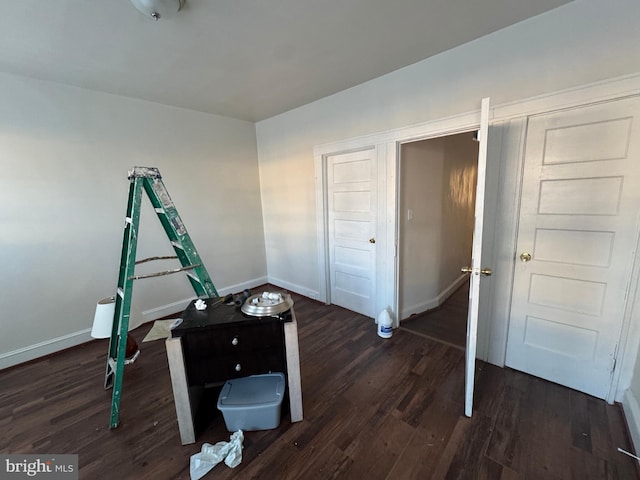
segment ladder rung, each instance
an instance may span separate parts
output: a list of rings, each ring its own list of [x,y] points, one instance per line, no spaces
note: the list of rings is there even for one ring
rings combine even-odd
[[[175,241],[171,241],[171,244],[176,248],[180,248],[178,249],[184,250],[184,248],[180,242]]]
[[[165,210],[162,208],[155,208],[155,212],[158,214],[166,214]]]
[[[117,290],[117,294],[122,298],[124,299],[124,293],[123,289],[119,287]]]
[[[132,218],[130,217],[126,217],[125,219],[125,223],[131,224],[132,222]]]
[[[179,257],[175,256],[155,256],[153,257],[149,257],[135,262],[136,265],[147,262],[151,261],[160,260],[172,259],[176,259]]]
[[[135,280],[163,276],[188,270],[191,270],[196,268],[201,267],[201,264],[197,264],[193,265],[189,265],[184,267],[179,268],[155,273],[138,275],[132,276],[127,279],[131,280]]]

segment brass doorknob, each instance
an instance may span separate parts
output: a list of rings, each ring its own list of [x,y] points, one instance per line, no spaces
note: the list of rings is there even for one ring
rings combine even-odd
[[[490,276],[493,274],[493,270],[490,268],[484,268],[480,270],[481,275]],[[473,273],[474,271],[472,267],[471,267],[466,266],[461,268],[461,272],[464,273]]]
[[[527,252],[523,252],[520,256],[521,261],[524,262],[529,262],[532,258],[531,254]]]
[[[376,242],[375,237],[374,239],[373,237],[369,239],[369,242],[373,244],[377,243]]]

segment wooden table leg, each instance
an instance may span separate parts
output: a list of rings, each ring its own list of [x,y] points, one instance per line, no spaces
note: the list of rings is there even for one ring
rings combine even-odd
[[[295,314],[292,308],[292,321],[284,323],[285,346],[290,406],[290,414],[292,422],[300,422],[303,418],[300,368],[298,340],[297,324]]]
[[[181,339],[180,337],[172,338],[170,337],[165,341],[175,404],[181,442],[183,445],[195,443],[195,432],[192,406],[189,389],[187,381],[186,371]]]

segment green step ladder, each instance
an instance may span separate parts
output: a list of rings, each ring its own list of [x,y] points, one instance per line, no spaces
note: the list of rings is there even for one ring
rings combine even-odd
[[[113,388],[110,419],[110,428],[116,428],[119,424],[120,403],[125,365],[136,359],[126,360],[126,351],[133,285],[134,280],[162,276],[185,271],[197,296],[201,298],[219,297],[215,287],[168,193],[157,168],[149,167],[134,167],[128,176],[130,183],[129,193],[125,223],[114,315],[105,375],[105,389]],[[176,256],[151,257],[136,262],[136,253],[142,194],[144,189],[174,249]],[[156,273],[135,275],[135,265],[146,261],[177,258],[183,266],[175,269]]]

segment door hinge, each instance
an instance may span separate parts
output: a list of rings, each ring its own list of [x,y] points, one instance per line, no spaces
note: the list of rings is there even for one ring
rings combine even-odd
[[[619,343],[616,343],[614,347],[612,362],[611,372],[612,374],[615,370],[617,363],[617,359],[618,353]]]

